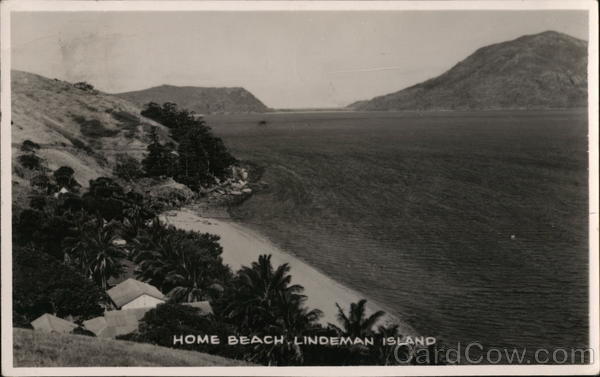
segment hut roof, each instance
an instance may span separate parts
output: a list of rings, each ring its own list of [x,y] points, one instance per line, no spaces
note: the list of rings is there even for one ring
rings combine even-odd
[[[196,302],[184,303],[184,305],[191,306],[200,309],[200,314],[204,315],[213,314],[213,311],[211,305],[209,301],[198,301]]]
[[[98,337],[107,337],[111,338],[115,336],[113,331],[111,327],[109,327],[107,322],[104,316],[99,316],[83,322],[83,326],[88,330],[95,334]]]
[[[142,319],[146,312],[153,308],[137,308],[135,309],[117,310],[105,312],[104,317],[107,324],[108,330],[113,337],[130,333],[137,330],[139,325],[139,321]]]
[[[55,316],[51,314],[46,313],[31,322],[32,327],[36,330],[49,331],[47,332],[69,333],[77,327],[77,325],[73,323]]]
[[[155,287],[149,284],[131,278],[124,281],[107,291],[108,294],[117,307],[119,308],[126,304],[143,295],[147,295],[158,299],[165,300],[164,295]]]

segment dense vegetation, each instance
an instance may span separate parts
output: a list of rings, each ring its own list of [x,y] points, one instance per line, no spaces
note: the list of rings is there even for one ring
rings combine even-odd
[[[172,139],[178,143],[176,147],[172,144],[162,144],[159,140],[155,130],[151,133],[147,156],[142,162],[147,176],[169,176],[197,191],[203,186],[208,185],[223,177],[227,174],[227,170],[236,160],[227,150],[222,140],[214,135],[203,119],[184,109],[179,109],[176,104],[167,102],[161,106],[152,102],[147,104],[142,113],[145,117],[155,120],[169,128]]]
[[[291,340],[294,336],[315,335],[360,337],[400,336],[397,326],[374,327],[383,312],[367,316],[365,299],[347,309],[339,307],[339,326],[320,324],[321,311],[306,306],[303,286],[292,285],[289,265],[273,266],[269,255],[261,255],[258,260],[234,273],[221,259],[222,249],[217,236],[175,229],[159,221],[157,210],[144,195],[132,190],[126,191],[114,178],[102,177],[90,180],[86,190],[75,180],[73,168],[63,166],[52,172],[47,169],[30,168],[35,175],[29,207],[15,214],[13,240],[15,248],[13,317],[15,326],[25,326],[44,312],[71,318],[78,324],[112,307],[105,293],[115,279],[130,275],[156,286],[169,297],[169,302],[147,312],[138,330],[123,338],[172,347],[171,336],[182,333],[231,335],[281,335]],[[154,132],[148,155],[142,164],[147,175],[169,175],[197,187],[226,173],[226,169],[234,160],[224,148],[221,140],[212,136],[207,127],[188,113],[166,103],[163,107],[149,105],[145,113],[166,124],[171,130],[172,137],[179,143],[176,155],[172,146],[160,143]],[[292,343],[233,347],[225,346],[191,346],[187,348],[268,365],[360,365],[393,363],[393,348],[376,341],[373,347],[357,346],[348,347],[299,345]],[[195,308],[181,305],[199,300],[210,300],[214,313],[201,316]],[[136,163],[122,159],[120,168],[131,181],[139,177]],[[23,147],[35,156],[35,148],[28,144]]]
[[[64,318],[68,316],[78,323],[101,314],[110,304],[105,294],[112,279],[131,274],[156,286],[169,297],[169,302],[148,311],[138,331],[123,338],[172,347],[171,335],[182,333],[208,333],[222,335],[282,335],[290,339],[296,336],[310,335],[349,336],[399,336],[396,326],[373,329],[382,312],[366,317],[365,300],[352,305],[347,315],[343,308],[339,308],[340,326],[319,324],[320,310],[306,307],[302,286],[292,285],[289,265],[273,266],[270,256],[263,255],[255,262],[234,274],[221,260],[222,249],[217,236],[179,230],[161,223],[141,195],[125,190],[111,178],[102,177],[89,181],[89,189],[81,193],[76,192],[72,168],[62,167],[46,177],[46,184],[38,186],[31,200],[31,206],[19,213],[14,222],[14,299],[13,314],[15,326],[23,327],[43,313],[52,313]],[[392,346],[362,347],[302,346],[287,342],[282,345],[230,346],[193,345],[186,348],[271,365],[375,364],[392,362],[393,350]],[[195,308],[179,304],[208,299],[214,307],[214,313],[201,317]],[[72,187],[73,191],[57,192],[56,187]],[[126,266],[136,265],[134,272]]]

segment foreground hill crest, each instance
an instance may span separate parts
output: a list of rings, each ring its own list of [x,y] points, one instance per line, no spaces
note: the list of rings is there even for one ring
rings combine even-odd
[[[555,31],[547,31],[539,34],[523,36],[514,40],[482,47],[446,72],[439,76],[397,92],[354,103],[348,106],[356,110],[377,111],[402,110],[459,110],[482,109],[540,109],[585,107],[587,103],[587,42]]]

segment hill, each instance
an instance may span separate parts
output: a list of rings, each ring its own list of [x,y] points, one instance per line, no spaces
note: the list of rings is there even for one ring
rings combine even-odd
[[[537,109],[585,107],[587,103],[587,42],[558,32],[548,31],[539,34],[523,36],[514,40],[482,47],[446,72],[437,77],[394,93],[351,104],[349,108],[365,111],[419,110],[504,109]]]
[[[68,335],[15,328],[13,332],[14,348],[14,367],[84,367],[149,366],[238,366],[251,365],[244,362],[198,352],[173,349],[146,344],[76,335]]]
[[[76,180],[85,187],[92,178],[111,175],[117,154],[126,153],[140,159],[145,152],[150,128],[156,125],[162,138],[167,139],[168,131],[165,127],[140,115],[140,109],[134,105],[121,98],[96,91],[90,88],[84,89],[71,83],[21,71],[12,71],[12,141],[14,202],[18,202],[18,196],[29,187],[27,172],[18,162],[22,144],[26,139],[38,144],[40,148],[36,153],[44,159],[49,169],[54,170],[61,166],[69,166],[74,169]]]
[[[185,86],[181,87],[169,85],[161,85],[163,86],[154,87],[143,90],[121,93],[116,95],[140,106],[142,106],[149,102],[155,102],[161,104],[165,102],[173,102],[183,108],[189,109],[202,114],[227,113],[258,113],[268,111],[268,108],[250,92],[243,88],[216,88]]]

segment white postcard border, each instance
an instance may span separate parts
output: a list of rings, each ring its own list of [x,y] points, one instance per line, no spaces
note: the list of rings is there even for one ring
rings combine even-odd
[[[1,202],[2,322],[2,374],[13,376],[82,376],[126,375],[137,376],[168,375],[273,376],[310,376],[333,375],[355,376],[436,375],[559,375],[596,374],[600,373],[599,295],[598,208],[598,4],[593,1],[580,0],[466,1],[220,1],[48,1],[5,0],[0,3],[1,89],[0,102],[3,116],[1,122]],[[11,109],[10,14],[16,11],[245,11],[324,11],[458,10],[587,10],[589,15],[588,66],[589,190],[589,210],[590,252],[589,259],[590,347],[595,350],[593,365],[522,365],[470,366],[363,366],[341,367],[125,367],[14,368],[13,362],[12,317],[12,255],[6,250],[12,250],[11,165]]]

